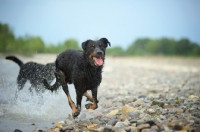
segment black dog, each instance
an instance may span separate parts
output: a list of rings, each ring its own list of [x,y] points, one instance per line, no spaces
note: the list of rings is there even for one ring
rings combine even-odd
[[[95,109],[98,107],[97,102],[98,104],[97,95],[97,89],[100,84],[102,79],[102,75],[101,75],[105,57],[105,52],[108,45],[108,43],[110,47],[110,42],[105,38],[101,38],[101,39],[96,41],[90,40],[88,40],[82,43],[82,45],[83,51],[73,50],[67,50],[61,53],[57,58],[55,63],[56,65],[56,73],[55,71],[56,79],[56,83],[52,86],[51,87],[45,79],[43,84],[47,87],[46,88],[52,91],[57,90],[60,85],[62,85],[62,87],[68,98],[68,101],[73,113],[72,114],[74,118],[78,116],[80,114],[82,97],[83,95],[86,96],[89,101],[93,102],[93,104],[87,104],[85,105],[86,109]],[[76,93],[77,105],[76,107],[70,96],[67,83],[69,84],[73,83],[75,87]],[[87,93],[87,89],[92,91],[92,96],[91,96]]]
[[[17,89],[15,97],[17,98],[18,91],[23,89],[24,86],[27,80],[29,80],[31,84],[31,87],[29,89],[32,94],[32,89],[34,86],[36,93],[44,92],[44,89],[41,89],[43,85],[42,81],[44,78],[48,80],[49,83],[51,83],[55,77],[54,73],[55,67],[55,63],[48,63],[45,65],[40,64],[33,62],[29,62],[25,64],[23,64],[23,62],[16,57],[14,56],[7,56],[6,59],[11,60],[17,63],[20,67],[19,75],[18,75],[17,79],[18,89]]]

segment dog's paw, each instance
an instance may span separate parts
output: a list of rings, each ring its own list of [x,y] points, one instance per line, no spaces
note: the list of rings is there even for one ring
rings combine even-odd
[[[73,118],[75,119],[80,113],[80,111],[76,111],[78,112],[72,113]]]
[[[91,105],[92,106],[94,105],[90,103],[88,104],[86,104],[85,107],[87,109],[91,109]]]

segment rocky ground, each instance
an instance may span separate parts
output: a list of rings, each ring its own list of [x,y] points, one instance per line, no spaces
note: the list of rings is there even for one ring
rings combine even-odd
[[[36,132],[80,132],[84,131],[107,132],[115,131],[116,132],[167,132],[200,132],[200,58],[177,58],[155,57],[144,57],[122,58],[111,58],[107,57],[106,60],[103,75],[103,79],[98,94],[98,101],[99,99],[98,109],[94,110],[86,110],[83,105],[81,113],[77,119],[74,119],[69,115],[68,119],[55,123],[53,127],[47,130],[43,130],[37,129]]]

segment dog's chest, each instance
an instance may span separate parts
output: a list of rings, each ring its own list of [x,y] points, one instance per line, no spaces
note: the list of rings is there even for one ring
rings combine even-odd
[[[87,87],[87,89],[92,89],[99,86],[101,82],[102,77],[101,75],[101,71],[96,70],[92,70],[90,69],[88,70],[75,70],[77,71],[73,73],[73,77],[72,78],[74,83],[78,83],[85,87]]]

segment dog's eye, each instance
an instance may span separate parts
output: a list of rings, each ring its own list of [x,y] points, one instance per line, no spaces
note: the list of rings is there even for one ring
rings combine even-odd
[[[90,46],[93,48],[95,48],[95,45]]]
[[[102,44],[99,44],[99,47],[102,47]]]

